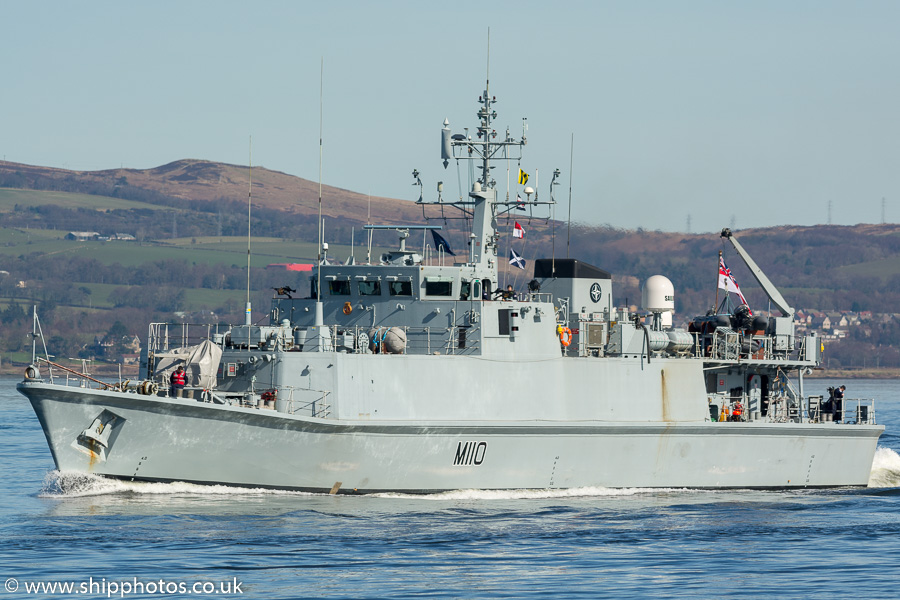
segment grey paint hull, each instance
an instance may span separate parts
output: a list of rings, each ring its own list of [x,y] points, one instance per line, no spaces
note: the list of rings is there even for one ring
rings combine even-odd
[[[312,418],[253,409],[27,382],[18,389],[29,398],[41,423],[58,469],[136,480],[175,481],[317,491],[365,492],[388,491],[423,492],[455,489],[497,489],[607,487],[765,488],[866,486],[881,426],[772,423],[710,423],[570,421],[361,421]],[[106,446],[91,454],[78,440],[80,435],[100,415],[115,416]]]

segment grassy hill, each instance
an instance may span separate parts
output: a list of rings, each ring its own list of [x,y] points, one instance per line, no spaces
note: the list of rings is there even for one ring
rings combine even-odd
[[[68,208],[85,208],[98,211],[109,210],[131,210],[135,209],[160,210],[159,206],[143,202],[127,200],[119,198],[76,193],[39,190],[17,189],[8,189],[0,188],[0,213],[12,212],[16,206],[27,208],[49,205],[53,205]]]
[[[16,188],[23,190],[61,191],[105,197],[91,206],[97,209],[120,208],[137,208],[136,205],[115,205],[114,199],[134,200],[158,207],[184,208],[186,202],[193,206],[229,202],[241,202],[245,208],[250,188],[250,172],[248,167],[198,160],[184,159],[151,169],[120,169],[80,172],[0,161],[0,188]],[[252,174],[252,205],[291,214],[312,216],[318,213],[318,183],[261,167],[254,167]],[[375,222],[408,222],[420,218],[422,209],[410,201],[368,196],[347,190],[325,185],[322,192],[322,213],[327,218],[349,219],[356,223],[365,223],[369,209]],[[79,201],[74,198],[65,198],[66,207]],[[8,192],[13,196],[21,192]]]

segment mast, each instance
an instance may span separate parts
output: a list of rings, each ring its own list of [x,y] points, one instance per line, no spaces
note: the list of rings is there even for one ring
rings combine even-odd
[[[479,108],[477,114],[479,122],[474,135],[469,135],[470,128],[464,128],[465,133],[452,133],[448,119],[444,120],[441,132],[441,156],[445,170],[452,158],[457,161],[466,160],[476,173],[467,197],[461,196],[457,201],[448,202],[441,197],[438,202],[419,200],[418,204],[439,204],[443,208],[449,205],[465,213],[467,219],[472,217],[472,227],[469,239],[468,264],[477,276],[497,283],[499,247],[498,218],[517,208],[517,199],[508,195],[503,201],[498,197],[497,184],[491,175],[492,161],[514,161],[521,166],[522,149],[527,143],[527,120],[523,118],[523,132],[520,139],[513,138],[507,127],[505,135],[498,140],[493,124],[497,117],[497,111],[493,108],[498,99],[490,93],[489,60],[484,92],[478,98]],[[534,199],[529,198],[525,203],[530,206],[551,205],[555,202],[552,195],[549,201],[539,201],[536,194]]]
[[[716,295],[715,302],[713,308],[716,314],[718,313],[719,307],[718,299],[719,295],[719,279],[721,275],[721,266],[723,254],[723,250],[719,250],[718,255],[717,269],[716,284]]]
[[[479,97],[478,124],[474,138],[464,134],[451,135],[449,121],[445,119],[442,131],[442,157],[446,169],[450,159],[475,161],[478,166],[476,179],[468,195],[468,199],[462,198],[455,202],[442,201],[443,205],[451,205],[472,215],[473,225],[469,256],[472,266],[491,270],[494,282],[496,281],[497,263],[496,258],[499,252],[499,235],[496,231],[498,214],[504,214],[516,208],[515,199],[498,200],[496,182],[491,175],[491,161],[496,160],[521,160],[521,149],[528,143],[524,134],[517,141],[507,134],[501,141],[497,141],[497,133],[492,124],[498,115],[493,106],[497,101],[496,97],[490,95],[489,80],[487,78],[484,92]],[[529,199],[530,204],[552,204],[549,202],[540,202]]]

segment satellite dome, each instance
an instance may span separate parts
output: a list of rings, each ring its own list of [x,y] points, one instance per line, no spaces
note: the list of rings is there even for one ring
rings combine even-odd
[[[675,308],[674,301],[674,287],[671,281],[663,275],[653,275],[645,283],[642,289],[642,307],[646,310],[657,313],[670,312],[674,312]]]

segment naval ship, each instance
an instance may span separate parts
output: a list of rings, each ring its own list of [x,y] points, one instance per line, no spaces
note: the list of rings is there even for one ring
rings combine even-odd
[[[654,488],[804,488],[866,485],[882,426],[875,422],[874,400],[844,400],[840,407],[804,391],[804,377],[822,361],[822,340],[794,333],[794,311],[729,230],[721,234],[746,263],[780,316],[752,315],[745,304],[694,318],[686,328],[673,327],[675,295],[671,282],[660,274],[644,282],[641,311],[632,311],[616,302],[610,272],[577,259],[536,258],[527,291],[510,293],[500,282],[507,255],[501,251],[500,222],[514,210],[552,203],[559,170],[554,173],[549,203],[525,187],[526,199],[499,194],[491,163],[520,163],[527,137],[497,136],[495,102],[487,83],[478,105],[476,134],[453,134],[446,119],[441,134],[441,156],[445,169],[450,161],[471,161],[476,175],[458,199],[418,202],[461,211],[468,218],[468,250],[458,257],[439,233],[419,252],[406,246],[411,232],[439,226],[385,225],[399,233],[399,248],[365,264],[331,264],[322,253],[312,275],[280,290],[273,298],[267,324],[252,323],[248,301],[245,323],[232,326],[150,324],[137,380],[107,383],[36,356],[17,389],[31,401],[58,469],[134,481],[185,482],[331,493],[432,492],[461,489]],[[186,387],[173,389],[171,375],[178,365],[186,367]],[[513,252],[510,261],[525,266]]]

